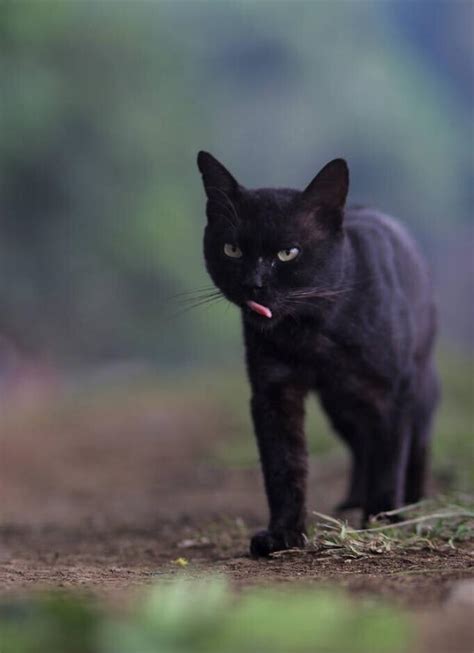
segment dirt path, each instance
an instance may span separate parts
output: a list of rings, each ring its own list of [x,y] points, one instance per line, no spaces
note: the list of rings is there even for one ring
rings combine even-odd
[[[212,454],[216,443],[232,426],[207,403],[187,404],[186,410],[168,397],[96,404],[91,402],[39,414],[6,419],[1,430],[0,478],[2,503],[0,529],[0,592],[9,593],[48,586],[85,588],[108,593],[171,577],[183,571],[174,561],[180,556],[187,559],[186,573],[224,572],[237,588],[263,583],[337,584],[357,593],[382,595],[410,607],[434,608],[447,600],[459,579],[474,578],[474,555],[470,547],[444,552],[430,551],[376,554],[359,559],[312,551],[258,561],[247,556],[248,532],[265,524],[266,511],[259,469],[238,470],[220,467]],[[343,493],[345,474],[343,462],[331,458],[311,465],[310,506],[327,513]]]

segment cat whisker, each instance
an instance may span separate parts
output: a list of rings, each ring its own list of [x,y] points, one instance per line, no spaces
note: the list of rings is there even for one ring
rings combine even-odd
[[[191,304],[203,300],[210,299],[221,296],[220,291],[209,291],[207,292],[199,293],[185,297],[179,297],[172,300],[171,301],[177,304]]]
[[[312,287],[304,288],[290,292],[291,296],[305,297],[313,297],[320,298],[324,296],[335,296],[346,293],[368,284],[372,281],[374,275],[369,275],[358,282],[353,283],[349,285],[337,287]]]
[[[327,301],[335,301],[336,297],[327,293],[319,293],[321,294],[316,294],[297,296],[291,296],[287,297],[284,304],[285,310],[289,313],[289,308],[292,306],[298,306],[310,308],[315,309],[315,304],[311,299],[323,299]]]
[[[215,291],[215,286],[211,284],[198,288],[182,291],[169,296],[168,298],[169,300],[174,299],[178,297],[191,295],[201,293]]]
[[[296,305],[306,306],[314,308],[315,306],[314,302],[307,301],[300,299],[292,299],[287,301],[287,305],[286,303],[285,306],[289,306]]]
[[[182,315],[190,311],[204,306],[208,306],[213,303],[217,303],[225,299],[223,295],[219,293],[219,295],[204,299],[198,300],[194,303],[190,305],[182,307],[169,316],[169,320],[173,319]]]
[[[297,299],[326,298],[334,298],[342,294],[344,294],[352,290],[352,287],[345,287],[343,288],[315,288],[299,290],[293,291],[289,293],[289,297]]]
[[[298,289],[290,292],[293,294],[310,294],[314,292],[335,292],[344,291],[350,289],[348,286],[313,286],[311,287],[306,287]]]
[[[289,306],[285,306],[286,313],[288,317],[289,317],[295,322],[296,326],[300,326],[300,320],[298,320],[298,318],[297,314],[296,314],[287,307]]]

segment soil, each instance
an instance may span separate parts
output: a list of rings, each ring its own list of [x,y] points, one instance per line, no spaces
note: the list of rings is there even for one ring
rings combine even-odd
[[[235,426],[208,401],[186,401],[186,408],[172,396],[124,397],[118,402],[116,396],[105,402],[82,400],[54,407],[8,412],[1,428],[0,484],[2,501],[0,521],[0,593],[11,595],[46,587],[77,588],[107,595],[148,584],[160,578],[166,581],[178,574],[224,573],[237,590],[254,585],[338,585],[357,595],[382,596],[417,612],[427,651],[470,650],[471,619],[462,619],[462,607],[452,611],[450,598],[461,580],[474,579],[474,553],[471,545],[443,551],[409,551],[374,554],[357,558],[320,551],[290,552],[265,560],[253,560],[247,554],[249,533],[265,525],[266,509],[259,469],[225,468],[215,456],[216,446]],[[344,460],[332,457],[311,463],[309,507],[328,514],[343,494],[346,475]],[[459,648],[442,649],[447,640],[454,631]],[[184,557],[186,567],[175,561]],[[443,619],[430,616],[443,613]],[[474,601],[467,610],[474,611]]]

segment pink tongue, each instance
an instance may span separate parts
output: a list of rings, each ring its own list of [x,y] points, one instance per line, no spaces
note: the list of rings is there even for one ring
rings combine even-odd
[[[247,306],[253,311],[259,314],[268,318],[272,318],[272,313],[270,309],[260,304],[251,300],[250,300],[246,302]]]

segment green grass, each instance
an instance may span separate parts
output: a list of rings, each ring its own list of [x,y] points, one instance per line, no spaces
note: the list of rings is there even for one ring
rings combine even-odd
[[[231,429],[217,446],[215,452],[217,460],[223,464],[233,467],[252,467],[258,464],[258,455],[251,421],[249,404],[250,392],[249,386],[243,369],[239,368],[234,374],[218,373],[209,389],[215,402],[224,410],[228,417]],[[310,454],[320,456],[338,449],[343,452],[343,447],[332,433],[326,418],[320,408],[316,397],[310,396],[306,403],[306,430]]]
[[[111,405],[119,400],[136,402],[138,400],[156,402],[160,397],[173,399],[182,405],[186,402],[210,406],[225,417],[225,429],[213,453],[216,461],[226,466],[248,467],[258,465],[258,455],[250,418],[249,401],[250,393],[243,362],[234,359],[231,366],[219,369],[176,371],[159,378],[153,373],[110,386],[108,392]],[[474,491],[474,355],[444,349],[439,350],[438,363],[442,386],[442,399],[436,415],[432,451],[434,475],[443,491],[454,490],[468,492]],[[315,397],[309,397],[306,406],[306,430],[310,453],[318,457],[330,454],[347,455],[346,449],[340,439],[334,434]],[[97,394],[97,388],[84,388],[84,399],[89,406],[92,397],[97,396],[97,404],[101,406],[107,393],[103,388]],[[72,402],[77,409],[77,395]]]
[[[434,477],[443,490],[474,491],[474,360],[472,356],[443,350],[438,362],[442,385],[442,400],[436,417],[432,453]],[[208,397],[227,413],[231,428],[216,448],[216,458],[223,464],[230,466],[254,466],[259,463],[249,412],[249,389],[243,368],[239,365],[236,370],[226,373],[221,372],[208,374],[204,383]],[[311,397],[307,400],[307,418],[306,427],[310,454],[318,456],[338,452],[343,456],[346,450],[337,436],[331,432],[331,428],[316,399]]]
[[[151,588],[126,610],[117,613],[101,611],[93,601],[64,594],[54,594],[0,604],[0,640],[2,653],[204,653],[348,653],[365,653],[370,650],[379,653],[399,653],[406,650],[413,637],[409,619],[400,609],[367,599],[350,600],[347,596],[333,590],[250,590],[236,597],[222,578],[203,578],[191,581],[184,577],[168,585],[160,584]]]
[[[439,365],[442,387],[442,397],[439,411],[436,417],[433,445],[433,469],[438,480],[447,488],[461,491],[470,492],[474,490],[474,358],[468,355],[464,356],[457,352],[441,351],[439,358]]]

